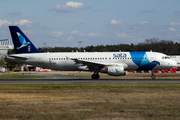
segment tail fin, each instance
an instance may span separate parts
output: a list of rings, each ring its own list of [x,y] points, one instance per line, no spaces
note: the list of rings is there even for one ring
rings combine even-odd
[[[24,53],[39,53],[42,52],[38,50],[33,44],[26,36],[19,28],[20,27],[14,26],[9,26],[10,31],[12,39],[14,44],[14,48],[17,54]]]

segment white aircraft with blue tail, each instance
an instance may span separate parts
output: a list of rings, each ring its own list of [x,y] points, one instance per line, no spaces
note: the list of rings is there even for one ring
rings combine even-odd
[[[152,72],[152,79],[156,79],[154,75],[153,70],[156,70],[169,69],[177,66],[177,63],[173,60],[170,59],[170,57],[162,53],[156,52],[46,52],[42,52],[37,49],[33,44],[17,26],[9,26],[10,31],[14,45],[14,47],[16,54],[12,54],[8,56],[7,55],[7,59],[13,60],[19,62],[45,68],[64,71],[88,71],[93,72],[92,76],[90,77],[93,79],[99,79],[99,72],[109,74],[107,75],[116,76],[122,76],[126,75],[126,71],[133,70],[151,70]]]

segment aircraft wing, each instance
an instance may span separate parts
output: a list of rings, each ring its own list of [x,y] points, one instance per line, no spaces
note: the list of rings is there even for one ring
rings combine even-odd
[[[69,59],[76,61],[74,62],[83,64],[82,67],[83,65],[88,67],[90,70],[93,69],[101,70],[103,68],[107,66],[124,66],[122,67],[126,68],[129,66],[127,64],[121,63],[108,63],[98,62],[87,60],[80,60],[76,58],[71,58]]]
[[[102,69],[103,68],[109,64],[104,63],[100,62],[102,63],[88,60],[80,60],[76,58],[71,58],[71,60],[73,60],[77,63],[79,63],[84,64],[78,68],[81,70],[81,69],[88,70],[92,71],[90,70],[94,71],[92,70],[98,70],[98,71]],[[87,67],[82,67],[85,66]]]
[[[85,65],[90,65],[94,66],[92,65],[101,66],[105,66],[110,65],[105,63],[100,62],[102,63],[93,61],[87,60],[80,60],[75,58],[71,58],[71,60],[73,60],[77,63],[81,63]]]

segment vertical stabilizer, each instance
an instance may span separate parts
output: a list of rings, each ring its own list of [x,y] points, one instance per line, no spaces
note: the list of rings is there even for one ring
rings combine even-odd
[[[10,31],[12,39],[14,46],[14,48],[17,54],[26,53],[38,53],[42,52],[38,50],[33,44],[20,29],[16,26],[9,26]]]

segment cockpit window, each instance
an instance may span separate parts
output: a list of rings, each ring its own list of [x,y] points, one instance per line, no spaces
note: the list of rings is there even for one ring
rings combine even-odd
[[[167,56],[163,56],[162,59],[169,59],[171,58]]]

